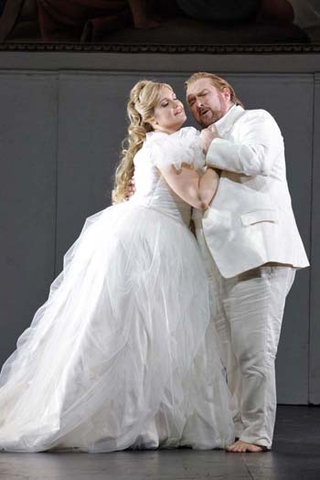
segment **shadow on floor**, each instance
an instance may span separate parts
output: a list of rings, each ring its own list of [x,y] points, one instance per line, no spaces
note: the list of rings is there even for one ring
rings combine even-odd
[[[62,453],[20,454],[0,453],[0,480],[20,480],[24,479],[41,480],[173,480],[243,479],[258,480],[320,480],[320,407],[305,407],[279,406],[273,452],[254,454],[233,454],[222,451],[193,451],[188,449],[144,451],[129,451],[104,454]]]

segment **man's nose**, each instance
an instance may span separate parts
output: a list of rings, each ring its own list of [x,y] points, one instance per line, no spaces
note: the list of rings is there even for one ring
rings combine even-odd
[[[202,103],[201,99],[196,99],[196,103],[195,101],[196,106],[198,109],[202,107],[203,105],[203,101]]]

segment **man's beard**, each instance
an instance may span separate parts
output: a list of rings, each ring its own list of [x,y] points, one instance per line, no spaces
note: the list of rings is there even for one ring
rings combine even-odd
[[[234,104],[231,104],[228,108],[226,105],[225,111],[221,110],[217,112],[213,112],[210,108],[209,110],[211,113],[210,119],[202,121],[201,116],[199,123],[202,128],[206,128],[215,123],[225,116]]]
[[[200,122],[199,120],[200,125],[202,128],[206,128],[213,124],[222,118],[225,115],[221,112],[219,112],[219,114],[214,115],[211,110],[210,111],[212,114],[208,119],[202,119],[200,116]]]

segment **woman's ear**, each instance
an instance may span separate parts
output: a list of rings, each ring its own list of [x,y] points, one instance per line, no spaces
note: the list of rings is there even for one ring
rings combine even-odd
[[[150,124],[154,131],[155,129],[156,131],[156,128],[158,124],[158,123],[154,117],[150,119],[148,123]]]

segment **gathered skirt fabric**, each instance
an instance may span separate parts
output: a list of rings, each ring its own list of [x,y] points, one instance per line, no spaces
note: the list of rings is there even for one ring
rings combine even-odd
[[[88,452],[107,452],[129,448],[150,448],[188,446],[199,449],[221,448],[233,440],[233,428],[229,405],[229,395],[221,362],[214,327],[210,317],[208,282],[195,238],[182,222],[152,208],[127,202],[106,209],[88,218],[78,239],[65,255],[63,271],[52,284],[47,302],[37,311],[31,325],[19,338],[16,350],[3,366],[0,379],[0,450],[30,452],[60,449],[75,449]]]

